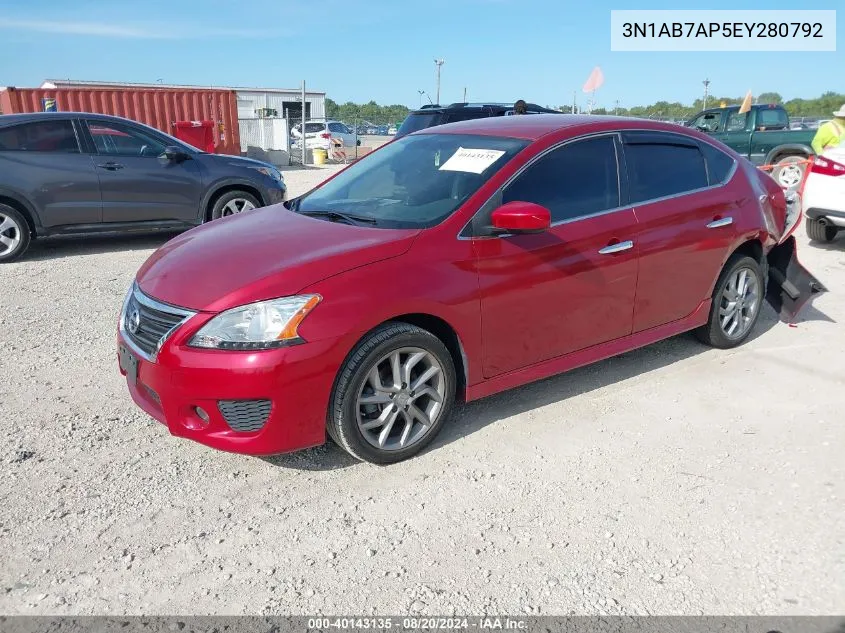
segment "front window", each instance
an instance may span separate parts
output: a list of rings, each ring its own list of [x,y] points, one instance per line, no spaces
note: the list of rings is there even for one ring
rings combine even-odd
[[[528,144],[524,140],[470,135],[426,134],[399,139],[346,169],[335,178],[298,201],[293,209],[304,214],[342,213],[366,219],[381,228],[422,228],[435,225],[450,215],[488,180],[488,178]]]
[[[87,123],[98,154],[105,155],[151,157],[158,157],[164,153],[165,147],[160,141],[151,135],[123,124],[92,120]]]

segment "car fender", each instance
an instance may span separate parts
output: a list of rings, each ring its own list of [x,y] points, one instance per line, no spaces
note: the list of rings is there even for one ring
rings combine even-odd
[[[37,234],[44,226],[41,224],[39,215],[36,209],[22,193],[16,190],[11,189],[5,186],[0,186],[0,197],[3,198],[11,199],[25,209],[29,215],[36,229]]]
[[[475,292],[471,272],[463,279],[440,280],[431,275],[417,275],[408,280],[401,275],[404,258],[402,256],[377,262],[330,277],[301,290],[299,294],[319,294],[323,300],[302,323],[299,334],[307,341],[328,338],[336,339],[344,358],[366,334],[383,323],[411,314],[434,317],[448,325],[455,334],[463,355],[468,384],[478,381],[480,376],[473,375],[481,368],[469,366],[466,359],[481,358],[480,307],[480,301]],[[452,291],[445,301],[441,293],[444,286]],[[360,292],[349,292],[349,288],[359,288]]]
[[[785,153],[791,155],[802,154],[808,157],[815,155],[811,147],[807,145],[798,143],[788,143],[786,144],[778,145],[768,152],[765,159],[764,164],[773,164],[776,157]]]

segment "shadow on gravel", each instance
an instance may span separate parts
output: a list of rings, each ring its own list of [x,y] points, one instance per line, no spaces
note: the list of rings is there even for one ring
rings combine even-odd
[[[295,453],[259,458],[274,466],[291,469],[311,471],[326,471],[346,468],[362,463],[352,457],[332,441],[328,440],[324,445]]]
[[[435,450],[500,420],[623,382],[630,379],[695,357],[712,349],[697,340],[690,332],[651,345],[643,348],[474,402],[458,405],[452,418],[427,450]],[[776,326],[788,327],[780,323],[774,311],[767,304],[748,342],[755,340]],[[814,321],[834,322],[831,318],[811,305],[803,311],[799,322]]]
[[[23,255],[20,261],[24,263],[28,261],[43,261],[83,255],[99,254],[156,249],[181,232],[166,231],[168,232],[148,232],[133,234],[108,234],[50,237],[33,241],[27,253]]]

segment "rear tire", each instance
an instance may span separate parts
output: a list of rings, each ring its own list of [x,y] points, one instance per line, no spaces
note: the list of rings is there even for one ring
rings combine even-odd
[[[452,358],[442,341],[430,332],[407,323],[393,322],[377,328],[360,341],[341,367],[331,397],[327,422],[328,434],[334,441],[356,459],[378,464],[390,464],[404,460],[420,452],[435,438],[449,416],[454,404],[456,376]]]
[[[834,226],[824,225],[816,219],[811,218],[807,218],[805,226],[807,234],[810,240],[826,243],[830,243],[835,239],[838,232],[838,228]]]
[[[29,226],[22,214],[15,209],[5,204],[0,204],[0,263],[10,262],[18,258],[28,249],[31,239]]]
[[[211,220],[214,220],[254,209],[260,207],[261,203],[251,194],[244,191],[230,191],[219,197],[212,208],[211,216]]]
[[[766,289],[763,271],[759,262],[748,255],[735,254],[728,260],[714,288],[710,313],[707,324],[693,332],[704,343],[713,347],[726,349],[738,346],[746,340],[753,330],[758,319]]]

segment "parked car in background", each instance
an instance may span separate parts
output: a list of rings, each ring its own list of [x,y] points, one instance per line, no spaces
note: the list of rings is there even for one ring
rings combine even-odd
[[[350,166],[310,192],[279,206],[200,227],[172,240],[145,261],[125,299],[120,319],[117,359],[134,401],[175,435],[230,451],[260,455],[291,451],[324,443],[327,433],[355,458],[380,463],[398,462],[421,451],[445,425],[457,399],[470,401],[692,330],[711,347],[730,348],[745,342],[758,320],[765,296],[785,321],[825,287],[796,261],[794,231],[802,211],[788,206],[782,189],[769,177],[722,144],[687,128],[641,120],[593,116],[515,116],[483,119],[436,127],[397,139]]]
[[[513,104],[499,103],[455,103],[447,106],[433,105],[424,106],[420,109],[410,112],[398,129],[396,137],[400,137],[413,132],[448,123],[513,114]],[[558,111],[544,108],[535,104],[527,104],[527,110],[529,114],[549,113],[562,114]]]
[[[698,114],[691,119],[688,126],[713,136],[758,165],[776,165],[771,175],[781,186],[789,188],[797,187],[803,179],[807,159],[815,155],[811,143],[815,133],[811,130],[792,130],[787,112],[781,105],[752,105],[750,112],[740,114],[738,106],[709,109]]]
[[[390,126],[387,131],[388,136],[394,136],[396,135],[398,130],[396,126]]]
[[[284,200],[285,184],[280,171],[271,165],[247,158],[206,153],[150,127],[119,117],[82,113],[39,113],[0,116],[0,262],[11,261],[26,252],[32,238],[75,233],[181,229]]]
[[[826,151],[821,157],[816,157],[810,169],[802,194],[803,211],[806,217],[806,229],[809,239],[820,242],[832,242],[840,231],[845,230],[845,148],[839,147]]]
[[[319,149],[330,150],[332,138],[341,139],[345,147],[355,147],[357,141],[355,131],[339,121],[328,120],[330,121],[306,121],[305,128],[306,149]],[[293,148],[301,148],[302,132],[302,123],[294,126],[291,131],[292,143]]]

